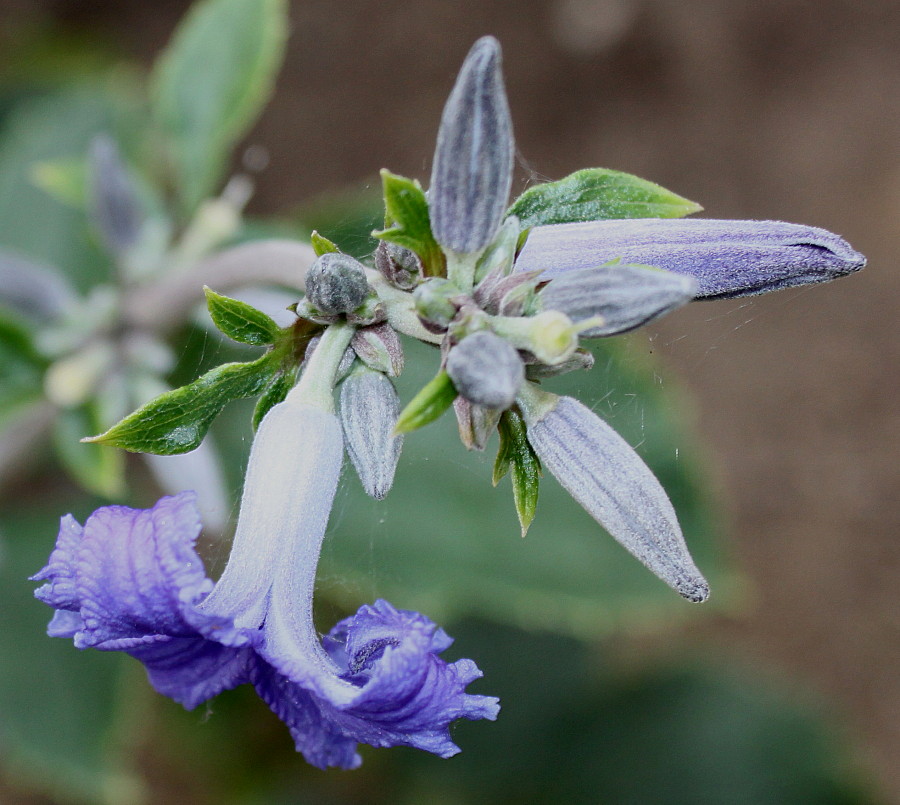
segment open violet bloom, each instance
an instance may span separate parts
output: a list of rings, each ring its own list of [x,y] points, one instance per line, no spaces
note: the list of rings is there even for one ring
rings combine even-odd
[[[96,510],[81,527],[70,514],[62,519],[58,540],[47,566],[32,578],[46,582],[35,595],[57,610],[47,631],[51,636],[73,638],[76,647],[125,652],[144,663],[153,687],[190,709],[225,690],[247,682],[287,725],[299,751],[314,766],[353,768],[361,764],[357,742],[382,747],[406,745],[448,757],[460,751],[449,737],[448,725],[456,719],[495,719],[499,709],[497,698],[465,693],[466,686],[482,674],[471,659],[448,663],[438,657],[453,641],[423,614],[397,609],[382,599],[337,624],[321,642],[312,621],[312,599],[317,562],[342,464],[343,445],[340,422],[334,414],[290,397],[268,412],[253,441],[232,555],[218,584],[208,579],[194,545],[201,528],[192,491],[161,499],[148,511],[113,505]]]

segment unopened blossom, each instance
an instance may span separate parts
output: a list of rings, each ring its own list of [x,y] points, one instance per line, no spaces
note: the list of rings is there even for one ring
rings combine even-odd
[[[626,219],[538,226],[531,229],[526,243],[516,261],[518,271],[542,270],[542,278],[551,279],[571,271],[595,268],[611,260],[649,265],[694,278],[698,284],[696,297],[702,299],[738,297],[831,280],[861,269],[867,260],[839,236],[820,228],[775,221],[686,219]]]

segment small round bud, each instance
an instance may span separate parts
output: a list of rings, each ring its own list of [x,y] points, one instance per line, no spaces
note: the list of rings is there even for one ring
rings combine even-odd
[[[307,298],[314,307],[326,314],[337,314],[348,313],[359,307],[364,301],[369,292],[363,265],[350,256],[335,252],[329,252],[319,257],[307,273],[305,282]]]
[[[418,286],[413,293],[413,298],[417,315],[428,328],[436,332],[445,332],[456,315],[459,307],[451,300],[460,294],[459,288],[453,283],[443,278],[431,278]]]
[[[489,331],[479,331],[465,338],[449,352],[446,364],[446,370],[456,388],[463,397],[474,403],[491,409],[504,410],[512,405],[524,379],[524,365],[518,353],[510,344]]]
[[[421,274],[421,263],[416,254],[410,250],[388,241],[380,241],[375,253],[375,267],[391,284],[404,290],[409,290],[415,287]]]

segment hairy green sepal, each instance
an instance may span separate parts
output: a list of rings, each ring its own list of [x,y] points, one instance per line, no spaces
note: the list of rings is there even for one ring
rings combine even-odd
[[[507,213],[519,217],[522,230],[533,226],[612,219],[643,218],[678,218],[700,211],[701,206],[671,192],[656,184],[627,173],[599,168],[591,168],[577,171],[558,181],[540,184],[530,188],[517,198]]]
[[[427,200],[419,182],[395,175],[386,170],[381,170],[385,209],[385,229],[373,232],[373,237],[400,245],[416,253],[422,262],[425,276],[444,276],[446,272],[446,262],[445,257],[432,232]]]
[[[340,251],[336,244],[318,233],[317,231],[312,231],[310,238],[311,245],[318,258],[327,253],[339,253]]]
[[[161,395],[143,406],[101,435],[89,438],[82,441],[119,447],[129,451],[168,455],[185,453],[199,447],[212,422],[229,401],[259,395],[280,368],[281,356],[276,349],[253,362],[224,364],[211,370],[190,384]]]
[[[396,434],[407,433],[422,427],[434,421],[451,406],[458,393],[446,371],[442,370],[420,390],[400,414],[394,430]]]
[[[247,303],[219,294],[204,285],[204,290],[210,315],[215,326],[223,333],[235,341],[255,346],[262,346],[274,343],[280,337],[281,329],[272,318]]]
[[[514,501],[523,536],[525,536],[534,517],[538,499],[541,464],[526,437],[526,427],[523,418],[517,411],[510,409],[503,413],[498,426],[500,442],[493,472],[493,483],[495,487],[507,473],[511,472]]]

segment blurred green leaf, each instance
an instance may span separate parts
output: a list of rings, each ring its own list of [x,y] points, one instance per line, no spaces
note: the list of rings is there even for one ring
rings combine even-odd
[[[26,580],[46,563],[57,533],[60,515],[71,510],[81,521],[94,507],[95,501],[74,498],[62,499],[56,490],[49,506],[46,490],[33,498],[19,496],[16,500],[17,511],[5,510],[0,515],[0,535],[3,539],[3,560],[0,564],[0,743],[3,749],[0,760],[8,776],[26,787],[53,795],[55,802],[104,803],[117,775],[107,757],[107,742],[117,716],[116,695],[123,658],[109,653],[76,650],[70,640],[48,638],[45,631],[53,610],[32,598],[33,583]]]
[[[464,749],[451,765],[412,751],[399,759],[394,789],[376,801],[406,804],[437,801],[445,805],[515,805],[526,803],[645,805],[858,805],[873,802],[847,773],[848,755],[817,716],[815,707],[793,691],[784,691],[767,680],[722,666],[700,668],[665,659],[636,669],[634,660],[621,669],[598,658],[610,655],[552,635],[533,635],[480,622],[470,622],[449,632],[456,640],[448,655],[474,657],[485,674],[476,691],[499,695],[502,709],[497,723],[458,723],[453,737]],[[375,760],[375,752],[365,751],[365,764]]]
[[[533,226],[598,220],[636,218],[678,218],[700,211],[702,207],[653,183],[630,174],[601,168],[580,170],[558,181],[536,185],[528,189],[515,200],[507,213],[518,216],[522,230]]]
[[[164,394],[146,404],[101,435],[91,438],[92,442],[119,447],[130,451],[169,455],[185,453],[199,446],[214,419],[229,402],[236,399],[254,396],[261,393],[279,367],[280,359],[276,353],[270,352],[253,362],[224,364],[211,370],[192,383]]]
[[[455,421],[446,417],[422,432],[407,435],[393,490],[383,504],[373,504],[354,483],[352,495],[338,500],[332,526],[335,532],[325,543],[324,576],[342,579],[335,593],[350,604],[382,595],[400,606],[417,608],[440,621],[471,613],[503,622],[553,629],[584,637],[595,637],[621,626],[662,627],[704,610],[681,600],[601,529],[553,479],[545,479],[527,541],[519,538],[520,529],[504,491],[491,486],[491,459],[483,453],[465,451],[459,442]],[[673,500],[693,556],[713,587],[712,606],[728,603],[731,587],[722,550],[717,550],[715,510],[699,467],[702,451],[685,423],[686,403],[674,381],[659,382],[659,367],[628,336],[595,342],[596,365],[591,372],[574,373],[545,382],[549,390],[580,397],[627,439],[650,465]],[[407,368],[398,381],[401,399],[409,399],[427,380],[437,359],[432,348],[407,341]]]
[[[9,116],[0,136],[0,243],[46,263],[59,266],[80,290],[85,290],[108,275],[109,258],[101,253],[88,228],[84,211],[59,203],[33,184],[32,167],[38,163],[82,159],[93,136],[102,131],[115,130],[118,117],[118,100],[105,85],[99,82],[76,87],[21,104]]]
[[[35,350],[30,334],[24,324],[0,305],[0,426],[12,412],[41,396],[41,381],[46,362]]]
[[[95,406],[90,404],[79,408],[60,411],[55,421],[54,440],[58,458],[71,476],[88,491],[110,500],[122,496],[125,491],[125,453],[110,446],[93,443],[82,443],[81,439],[100,430],[103,426]]]
[[[398,244],[416,253],[422,261],[425,276],[441,276],[446,273],[445,258],[431,231],[428,204],[424,193],[417,180],[411,180],[392,174],[386,170],[381,170],[385,209],[385,229],[371,233],[374,237]]]
[[[207,287],[204,287],[209,312],[215,326],[228,337],[238,342],[256,346],[272,344],[279,336],[281,329],[271,317],[247,303],[219,294]]]
[[[286,0],[204,0],[194,5],[178,29],[169,47],[156,62],[151,84],[155,117],[171,139],[180,194],[187,210],[192,211],[202,199],[211,194],[220,180],[230,150],[256,118],[270,94],[283,57],[288,25]]]
[[[87,196],[87,166],[84,158],[67,158],[39,162],[32,165],[31,176],[33,184],[58,201],[81,211],[85,208]]]

